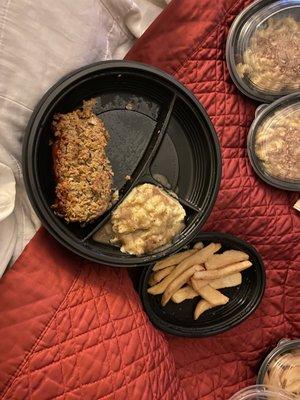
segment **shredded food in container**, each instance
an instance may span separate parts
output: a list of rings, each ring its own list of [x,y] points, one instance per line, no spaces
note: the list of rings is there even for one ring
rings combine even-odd
[[[256,135],[255,152],[262,164],[264,171],[271,176],[279,179],[292,181],[300,179],[300,106],[289,112],[278,111],[264,121],[259,127]]]
[[[296,21],[292,16],[279,19],[269,18],[263,26],[255,31],[250,40],[249,46],[243,54],[243,62],[237,65],[237,72],[241,78],[248,78],[255,86],[264,91],[278,92],[286,89],[294,91],[300,89],[300,22]]]

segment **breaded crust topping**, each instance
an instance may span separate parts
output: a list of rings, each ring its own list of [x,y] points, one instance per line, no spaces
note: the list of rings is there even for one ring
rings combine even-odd
[[[61,216],[68,222],[74,222],[85,223],[93,220],[100,216],[110,207],[112,194],[112,181],[113,173],[105,151],[108,141],[109,135],[101,119],[96,116],[92,110],[96,102],[92,99],[84,102],[82,108],[66,114],[56,114],[53,120],[52,127],[55,139],[53,146],[53,151],[54,171],[56,179],[56,198],[53,207],[57,215]]]

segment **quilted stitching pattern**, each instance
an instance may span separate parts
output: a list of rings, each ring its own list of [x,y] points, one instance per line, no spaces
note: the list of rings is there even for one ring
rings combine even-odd
[[[255,103],[241,95],[234,86],[230,78],[225,61],[225,46],[228,30],[235,16],[249,1],[236,1],[215,26],[205,35],[201,36],[201,21],[199,21],[198,42],[191,50],[186,42],[186,55],[183,61],[169,67],[169,71],[191,90],[207,109],[218,134],[222,148],[223,172],[221,188],[214,210],[207,223],[205,229],[232,233],[249,241],[258,249],[263,256],[267,272],[267,286],[264,299],[258,310],[245,322],[229,332],[204,340],[190,340],[168,337],[170,348],[175,358],[178,373],[189,399],[196,400],[228,399],[231,395],[242,387],[253,383],[261,361],[270,348],[274,347],[280,338],[300,335],[300,290],[299,256],[300,252],[299,239],[300,228],[299,219],[292,207],[296,199],[296,195],[271,188],[259,180],[252,169],[246,153],[246,140],[249,127],[254,117]],[[147,62],[147,54],[138,51],[132,56],[141,61]],[[160,60],[151,54],[151,62],[159,66]],[[197,10],[196,0],[189,10]],[[193,24],[186,18],[187,30]],[[172,25],[180,24],[180,16]]]
[[[246,239],[256,246],[263,256],[267,271],[267,290],[261,306],[247,321],[230,331],[212,338],[198,340],[164,337],[150,325],[141,308],[139,301],[125,270],[112,270],[83,261],[64,250],[42,229],[29,245],[13,269],[0,283],[0,336],[0,387],[2,399],[33,399],[42,400],[67,399],[164,399],[197,400],[228,399],[235,391],[253,382],[262,358],[280,338],[300,334],[299,267],[299,219],[292,208],[296,195],[271,188],[259,181],[253,172],[246,155],[246,135],[254,114],[255,104],[239,94],[230,80],[225,63],[224,48],[228,28],[234,17],[249,1],[221,0],[217,3],[206,0],[174,0],[171,5],[138,43],[128,57],[165,68],[191,89],[207,109],[215,126],[222,145],[223,169],[222,185],[218,199],[206,228],[233,233]]]
[[[185,395],[176,376],[174,361],[168,350],[168,346],[163,336],[151,326],[142,310],[140,302],[125,270],[118,271],[103,267],[99,269],[94,263],[83,262],[79,275],[75,276],[69,289],[40,334],[21,365],[2,393],[2,399],[34,399],[39,400],[68,399],[185,399]],[[47,240],[52,254],[59,252],[61,247],[42,230],[31,244],[39,246],[39,239]],[[29,257],[31,270],[34,263],[40,280],[44,276],[39,257],[35,261]],[[24,272],[24,261],[34,247],[30,244],[20,260]],[[53,275],[61,267],[53,265]],[[67,258],[72,261],[73,256],[67,253]],[[38,319],[40,309],[33,318]],[[51,285],[52,275],[48,276]],[[51,262],[44,268],[50,268]],[[12,358],[7,362],[15,362]]]

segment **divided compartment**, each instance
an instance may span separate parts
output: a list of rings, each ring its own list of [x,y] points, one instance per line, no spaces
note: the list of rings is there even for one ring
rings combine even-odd
[[[131,178],[120,190],[119,200],[102,216],[90,228],[89,233],[81,240],[84,242],[88,240],[109,221],[113,212],[123,201],[128,194],[137,186],[145,183],[149,183],[157,186],[161,188],[178,200],[185,210],[187,215],[186,220],[187,227],[196,215],[200,213],[200,208],[186,199],[175,195],[176,186],[179,190],[186,190],[186,186],[178,187],[179,165],[175,165],[175,170],[171,171],[171,176],[177,175],[177,179],[170,184],[170,190],[153,177],[152,167],[167,135],[169,124],[175,108],[181,101],[174,95],[168,104],[163,105],[159,115],[157,123],[145,150],[132,174]],[[165,155],[166,158],[156,164],[157,173],[164,176],[169,180],[169,175],[165,171],[165,167],[172,164],[172,154],[167,157],[168,151]],[[97,245],[103,245],[96,241]]]
[[[103,261],[111,265],[130,266],[147,263],[160,258],[177,250],[188,241],[195,229],[204,223],[213,204],[219,186],[221,165],[219,145],[213,128],[203,108],[189,92],[177,82],[160,71],[140,64],[127,62],[106,62],[92,65],[79,70],[58,82],[44,97],[35,110],[28,125],[23,149],[25,182],[30,199],[35,209],[46,228],[65,246],[79,254],[94,261]],[[53,213],[51,206],[54,202],[55,190],[50,142],[52,138],[51,125],[54,113],[66,113],[82,106],[83,100],[95,98],[97,102],[94,111],[104,122],[111,137],[106,151],[114,172],[114,186],[119,192],[119,200],[104,214],[96,220],[83,226],[77,223],[67,223]],[[156,179],[158,174],[164,175],[171,185],[167,189],[174,191],[178,190],[179,200],[187,212],[187,227],[168,248],[149,255],[137,257],[121,253],[117,246],[95,242],[91,237],[110,219],[110,215],[135,186],[147,182],[163,187]],[[126,175],[131,176],[130,180],[125,179]]]
[[[131,175],[139,169],[141,154],[145,153],[160,126],[164,122],[173,94],[161,88],[157,95],[158,88],[153,85],[151,89],[144,94],[145,89],[137,82],[135,77],[126,84],[126,75],[116,73],[105,77],[101,76],[101,91],[95,88],[97,81],[88,79],[70,87],[45,116],[42,124],[43,136],[39,137],[40,141],[36,145],[39,149],[36,159],[36,170],[38,174],[37,186],[49,208],[54,203],[55,193],[55,184],[53,170],[53,163],[50,143],[53,139],[51,125],[54,113],[67,113],[81,107],[84,100],[95,98],[97,102],[94,111],[104,122],[110,136],[107,148],[107,155],[111,163],[114,174],[113,183],[114,188],[120,192],[120,200],[105,213],[94,221],[85,225],[77,223],[66,223],[63,219],[58,217],[51,211],[61,229],[70,233],[74,239],[83,242],[89,237],[91,232],[97,231],[96,227],[103,225],[101,220],[107,220],[110,213],[119,204],[126,193],[134,187],[133,182],[125,180],[125,175]],[[48,176],[50,180],[45,180],[43,176]],[[44,133],[48,134],[46,139]]]

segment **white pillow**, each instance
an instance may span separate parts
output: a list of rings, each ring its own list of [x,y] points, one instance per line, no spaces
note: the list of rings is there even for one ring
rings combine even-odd
[[[1,200],[11,198],[11,205],[5,204],[5,209],[0,217],[0,277],[9,260],[14,261],[34,234],[40,224],[29,203],[24,188],[20,164],[22,139],[27,122],[35,105],[46,90],[65,74],[77,68],[95,61],[111,58],[116,49],[123,43],[132,42],[133,37],[118,25],[113,17],[98,0],[0,0],[0,161],[3,165],[0,172],[3,183],[10,180],[10,187],[6,184],[0,185]],[[16,185],[16,198],[15,200],[11,188]]]
[[[21,0],[0,0],[0,162],[9,167],[0,169],[0,174],[8,174],[4,181],[14,176],[16,187],[16,198],[13,218],[6,215],[2,222],[0,214],[0,231],[11,232],[11,235],[0,234],[0,260],[8,260],[12,255],[12,262],[16,259],[39,226],[39,221],[32,210],[27,198],[24,187],[20,164],[22,140],[27,122],[34,107],[43,94],[59,79],[68,72],[92,62],[116,58],[123,58],[133,43],[134,37],[130,30],[138,36],[158,14],[161,9],[156,5],[166,0]],[[4,186],[0,187],[5,198],[9,195]],[[15,203],[12,197],[12,203],[7,209],[11,211]],[[133,15],[133,22],[126,26],[127,17],[131,21]],[[0,267],[0,275],[4,268],[3,263]]]
[[[120,28],[113,17],[99,1],[93,0],[38,0],[5,0],[0,8],[0,25],[1,29],[0,42],[0,140],[7,150],[19,159],[21,152],[21,140],[25,126],[31,111],[43,93],[61,77],[72,70],[98,60],[109,59],[120,44],[132,39],[129,33]]]

